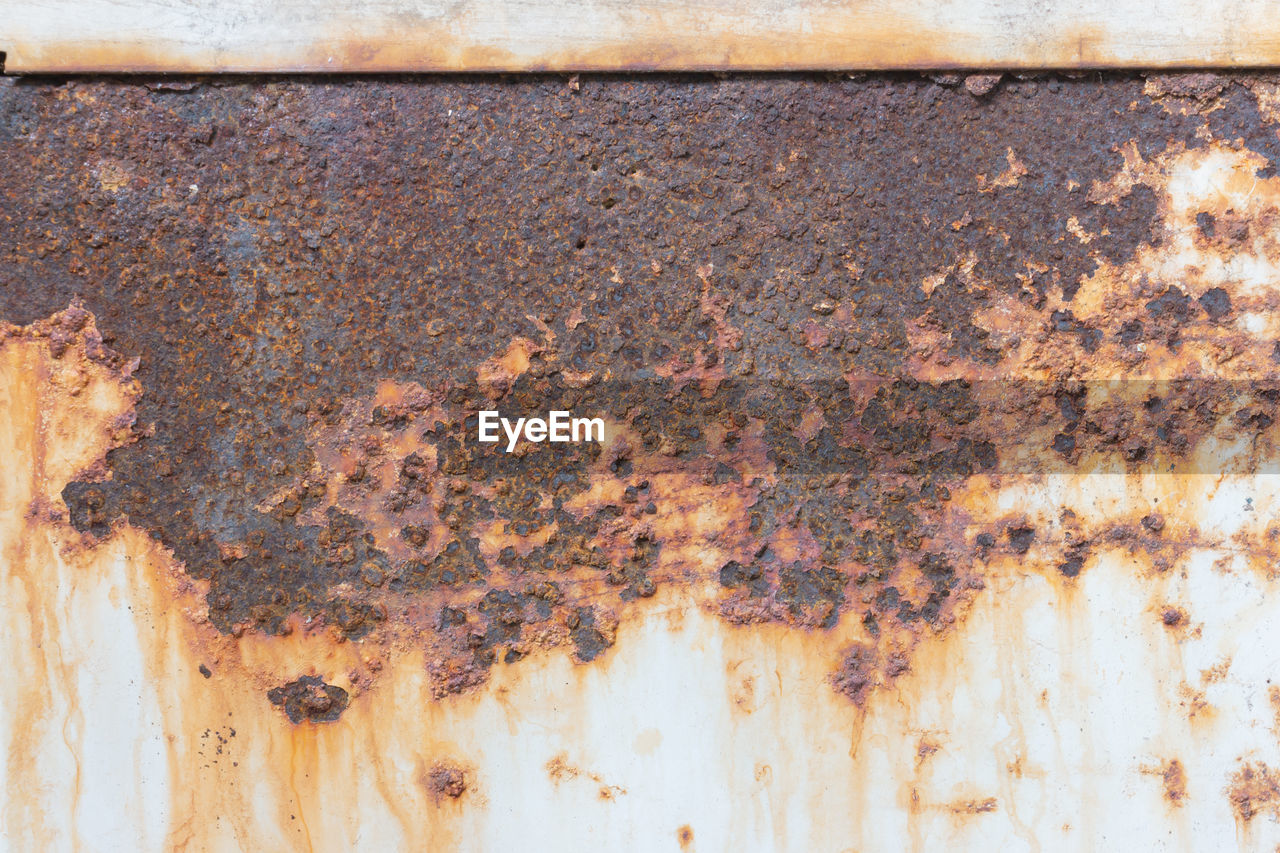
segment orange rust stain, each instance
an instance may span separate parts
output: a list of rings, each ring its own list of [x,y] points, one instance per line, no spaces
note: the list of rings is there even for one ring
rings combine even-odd
[[[4,467],[5,507],[24,511],[53,510],[65,482],[80,473],[90,480],[106,475],[99,463],[107,450],[129,439],[133,422],[132,405],[141,389],[131,377],[137,361],[114,369],[105,365],[108,355],[91,315],[80,306],[75,305],[48,320],[25,327],[0,325],[0,344],[6,378],[4,403],[10,414],[10,465]],[[30,461],[30,471],[25,473],[21,461]]]
[[[588,489],[565,504],[568,511],[584,518],[608,505],[624,504],[626,482],[610,472],[610,466],[621,457],[631,460],[634,476],[649,481],[649,499],[655,511],[627,514],[602,527],[600,537],[606,553],[625,559],[636,540],[643,537],[662,544],[657,563],[662,575],[703,573],[709,565],[719,566],[732,559],[747,560],[759,546],[750,526],[749,507],[756,502],[762,485],[773,480],[773,466],[767,459],[759,423],[746,428],[732,450],[725,446],[723,428],[707,429],[708,453],[699,466],[674,457],[660,449],[645,452],[639,439],[623,426],[614,428],[608,446],[596,464],[596,474]],[[734,480],[717,485],[712,479],[717,463],[728,465],[737,475]]]
[[[1026,166],[1014,152],[1012,148],[1008,148],[1006,154],[1007,168],[994,178],[989,178],[985,175],[979,175],[977,181],[980,192],[987,193],[1000,189],[1016,187],[1022,178],[1029,174]]]
[[[407,559],[419,555],[434,556],[444,544],[445,530],[439,519],[439,507],[449,482],[435,476],[438,468],[436,447],[420,439],[421,423],[432,423],[440,414],[440,395],[431,393],[415,383],[382,382],[370,398],[347,401],[340,405],[326,400],[308,435],[315,461],[311,470],[292,488],[284,490],[258,508],[270,514],[298,517],[300,521],[324,527],[326,511],[334,507],[364,518],[379,547],[394,559]],[[313,509],[299,513],[307,497],[321,498]]]
[[[1247,824],[1261,813],[1269,811],[1275,818],[1280,819],[1280,777],[1266,764],[1259,762],[1244,763],[1231,778],[1227,790],[1227,794],[1238,821]]]
[[[516,337],[509,345],[505,353],[481,364],[478,368],[478,377],[481,384],[506,385],[529,370],[532,355],[542,352],[543,347],[527,338]]]
[[[970,799],[950,804],[948,808],[955,814],[972,815],[983,814],[996,811],[998,803],[995,797],[988,797],[977,799]]]
[[[1204,691],[1193,688],[1190,684],[1182,683],[1179,687],[1180,704],[1188,720],[1202,723],[1207,720],[1211,720],[1215,715],[1215,708],[1210,704]]]
[[[941,744],[935,739],[928,735],[920,737],[916,750],[917,766],[921,765],[937,752],[941,748]]]
[[[1175,806],[1182,806],[1187,795],[1186,788],[1187,781],[1185,769],[1180,761],[1176,759],[1172,759],[1165,763],[1161,773],[1164,789],[1164,797]]]
[[[1221,681],[1226,678],[1232,663],[1231,659],[1228,657],[1221,660],[1214,665],[1201,671],[1200,676],[1202,684],[1207,685]]]
[[[547,774],[555,783],[581,778],[587,779],[597,785],[597,795],[600,800],[611,801],[628,792],[622,786],[607,784],[599,774],[583,770],[568,763],[566,755],[562,753],[553,757],[546,765]]]

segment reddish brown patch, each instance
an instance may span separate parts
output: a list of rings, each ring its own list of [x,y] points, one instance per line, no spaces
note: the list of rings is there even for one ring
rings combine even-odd
[[[998,803],[995,797],[982,798],[966,800],[951,804],[948,809],[956,814],[967,814],[971,815],[989,813],[996,811]]]
[[[1184,609],[1171,605],[1164,607],[1161,611],[1161,622],[1166,628],[1173,629],[1178,629],[1184,627],[1188,621],[1188,617]]]
[[[833,675],[831,681],[836,690],[861,705],[865,702],[871,689],[879,685],[890,683],[909,670],[908,652],[889,650],[868,644],[854,646],[846,651],[844,659]]]
[[[501,355],[488,360],[480,365],[477,372],[479,381],[483,384],[505,387],[529,369],[532,356],[543,351],[543,347],[526,338],[518,337],[511,341],[506,351]]]
[[[428,789],[434,799],[438,802],[443,798],[458,799],[467,791],[468,785],[465,771],[460,767],[454,764],[443,762],[437,762],[428,772],[426,780]]]
[[[1164,795],[1166,799],[1175,806],[1181,806],[1186,798],[1186,774],[1182,763],[1177,759],[1171,759],[1163,765],[1161,773],[1163,781]]]
[[[1238,820],[1246,824],[1263,811],[1270,811],[1273,816],[1280,818],[1280,778],[1266,765],[1261,762],[1244,763],[1231,778],[1227,793]]]
[[[940,749],[940,745],[931,737],[927,735],[920,738],[918,743],[916,752],[917,760],[917,766],[921,764],[926,760],[931,757]]]

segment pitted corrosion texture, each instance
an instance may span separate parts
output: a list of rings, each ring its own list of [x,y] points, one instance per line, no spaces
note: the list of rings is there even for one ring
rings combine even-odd
[[[1176,351],[1178,330],[1223,323],[1234,308],[1223,288],[1192,295],[1170,287],[1139,299],[1141,314],[1112,330],[1073,303],[1083,280],[1161,245],[1158,182],[1136,168],[1217,142],[1256,153],[1264,182],[1280,145],[1250,81],[1198,76],[1157,84],[1135,75],[970,79],[949,76],[563,77],[406,79],[6,80],[0,91],[0,318],[30,324],[81,300],[115,353],[140,360],[136,439],[110,453],[105,472],[65,489],[72,523],[97,537],[127,520],[167,546],[192,577],[208,581],[209,618],[223,631],[281,633],[299,624],[336,626],[349,639],[409,628],[437,650],[436,690],[445,694],[482,682],[494,660],[516,661],[540,645],[561,645],[588,662],[617,642],[618,615],[671,583],[709,591],[723,617],[745,624],[777,620],[810,631],[852,624],[848,654],[832,683],[854,699],[908,668],[912,636],[944,628],[982,585],[987,554],[1023,555],[1047,536],[1026,523],[966,526],[947,513],[951,494],[973,476],[1036,460],[1068,469],[1087,451],[1132,468],[1161,452],[1182,453],[1219,420],[1239,416],[1233,389],[1204,384],[1151,394],[1162,402],[1119,412],[1099,408],[1070,361],[992,391],[996,368],[1035,345],[1112,359],[1121,376],[1152,341]],[[474,441],[477,410],[532,414],[558,408],[610,421],[610,443],[529,447],[512,454]],[[1204,241],[1244,240],[1249,228],[1224,211],[1201,219]],[[1088,560],[1088,541],[1057,540],[1063,576],[1077,575]],[[1031,318],[1020,337],[989,318],[1008,304]],[[1159,521],[1135,522],[1114,536],[1157,541]],[[1271,418],[1276,395],[1250,388],[1252,417]],[[1046,440],[1028,456],[1011,447],[1033,425]],[[324,700],[321,715],[341,710],[324,685],[303,685]],[[308,711],[291,684],[271,700]],[[1022,412],[992,411],[991,397],[1026,402]]]

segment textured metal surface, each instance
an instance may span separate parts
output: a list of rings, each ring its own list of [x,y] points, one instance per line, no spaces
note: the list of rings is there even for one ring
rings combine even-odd
[[[525,623],[563,625],[579,656],[590,659],[613,638],[590,625],[584,601],[621,605],[665,583],[718,571],[730,613],[828,627],[853,610],[875,637],[881,621],[913,631],[946,615],[968,582],[954,567],[972,560],[969,544],[930,536],[948,487],[994,464],[998,434],[965,384],[894,384],[909,372],[908,324],[927,315],[948,327],[951,356],[988,364],[999,356],[970,318],[979,296],[958,280],[925,298],[919,283],[955,258],[975,254],[973,273],[1002,293],[1068,291],[1103,258],[1124,258],[1149,234],[1153,200],[1143,189],[1108,207],[1061,189],[1107,179],[1119,148],[1136,135],[1152,155],[1178,137],[1193,143],[1197,119],[1174,120],[1156,105],[1133,111],[1141,80],[1012,82],[987,101],[921,77],[898,80],[604,81],[575,90],[559,79],[507,82],[200,85],[183,92],[109,83],[19,84],[8,91],[5,243],[12,247],[0,312],[22,323],[82,298],[121,353],[145,356],[138,421],[148,437],[109,454],[110,481],[68,487],[72,524],[101,535],[122,513],[171,548],[193,577],[211,580],[210,616],[221,629],[280,631],[290,614],[336,622],[350,638],[425,609],[423,630],[448,655],[442,690],[477,683],[496,655],[523,655]],[[592,447],[511,457],[474,442],[467,418],[489,398],[522,413],[565,408],[629,425],[636,447],[612,461]],[[741,524],[698,532],[682,554],[688,513],[704,503],[734,506]],[[1006,173],[1010,150],[1037,169],[1013,191],[988,191],[976,176]],[[725,569],[693,553],[715,534]],[[505,353],[514,366],[485,382],[482,365]],[[1265,150],[1275,136],[1255,123],[1219,133],[1251,133]],[[1101,237],[1086,247],[1067,230],[1070,217]],[[1243,126],[1249,105],[1213,114]],[[766,550],[777,537],[788,539],[786,559]],[[810,436],[793,434],[812,409]]]
[[[132,425],[99,464],[77,474],[42,511],[105,549],[128,529],[159,542],[194,590],[191,606],[223,637],[280,649],[309,636],[387,655],[411,647],[423,656],[428,697],[486,691],[492,676],[562,654],[590,669],[626,648],[627,626],[672,594],[690,594],[721,621],[764,636],[819,636],[814,685],[856,710],[918,667],[931,642],[954,636],[1011,564],[1068,591],[1116,552],[1141,556],[1157,574],[1227,539],[1194,511],[1111,497],[1103,486],[1021,487],[1175,475],[1170,495],[1205,477],[1271,474],[1277,340],[1271,283],[1275,83],[1255,78],[1123,76],[834,77],[353,80],[6,81],[0,91],[0,311],[14,340],[43,342],[54,361],[87,345],[96,362],[138,384]],[[252,695],[283,726],[340,723],[377,689],[379,666],[278,672]],[[476,410],[490,407],[523,414],[563,408],[610,423],[605,445],[533,446],[511,455],[474,441]],[[1230,795],[1242,826],[1275,795],[1266,764],[1243,766]],[[436,800],[462,797],[469,771],[447,763],[422,772]],[[1265,532],[1231,534],[1238,551],[1266,563],[1274,545]],[[1169,602],[1150,622],[1171,636],[1189,629],[1183,603]],[[1180,800],[1182,763],[1159,766],[1169,799]],[[997,808],[984,794],[956,811],[979,816]],[[220,665],[200,659],[201,676],[216,691]],[[557,764],[552,781],[587,777]]]

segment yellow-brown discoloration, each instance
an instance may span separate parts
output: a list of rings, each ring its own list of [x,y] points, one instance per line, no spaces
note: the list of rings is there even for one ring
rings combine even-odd
[[[580,778],[585,779],[598,786],[598,795],[601,800],[612,800],[618,796],[626,794],[626,790],[618,786],[608,784],[596,773],[586,771],[569,763],[566,754],[562,753],[555,756],[546,763],[546,773],[552,781],[558,784],[566,781]]]
[[[4,466],[5,509],[32,514],[52,510],[65,483],[84,471],[89,478],[104,476],[99,469],[89,471],[105,454],[106,450],[130,438],[133,421],[131,406],[140,388],[130,377],[135,364],[114,370],[105,364],[109,353],[103,346],[92,317],[82,307],[74,306],[48,320],[26,327],[0,326],[0,352],[7,381],[0,387],[9,416],[5,438],[10,443],[5,455],[16,463]],[[18,462],[26,457],[32,462],[28,471]]]
[[[952,803],[949,807],[952,812],[958,815],[974,815],[988,813],[996,811],[998,804],[996,798],[992,797],[964,800]]]
[[[1159,14],[1134,1],[1033,7],[1001,0],[971,0],[949,4],[872,2],[840,5],[769,0],[690,7],[668,0],[631,5],[614,0],[597,0],[572,9],[552,3],[516,4],[484,0],[459,6],[418,2],[336,3],[325,6],[291,3],[267,8],[241,2],[223,6],[202,2],[158,10],[135,1],[80,0],[73,15],[60,6],[19,17],[7,36],[8,68],[13,72],[154,71],[222,72],[231,71],[515,71],[568,70],[1036,68],[1263,66],[1276,64],[1279,33],[1263,8],[1240,2],[1227,3],[1209,17],[1187,0],[1162,4]]]

